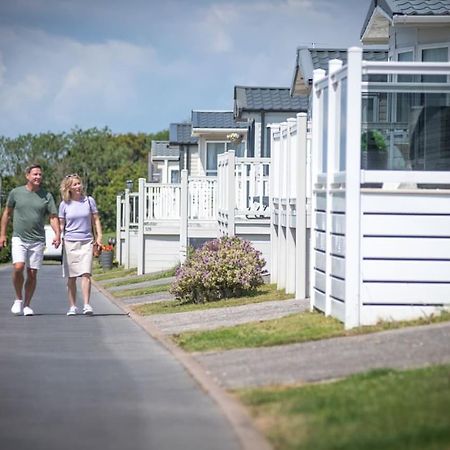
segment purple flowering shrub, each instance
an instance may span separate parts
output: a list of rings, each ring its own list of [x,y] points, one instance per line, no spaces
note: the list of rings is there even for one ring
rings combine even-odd
[[[175,280],[169,291],[178,299],[186,303],[202,303],[241,295],[246,291],[253,290],[263,283],[262,273],[265,262],[261,255],[249,242],[236,237],[224,237],[205,243],[202,247],[195,251],[177,271]]]

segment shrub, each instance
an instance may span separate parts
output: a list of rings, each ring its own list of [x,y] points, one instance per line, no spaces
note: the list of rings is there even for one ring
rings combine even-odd
[[[170,292],[178,299],[186,303],[202,303],[241,295],[246,291],[253,290],[263,283],[262,275],[265,262],[260,252],[254,249],[250,242],[234,237],[222,237],[206,243],[192,254],[182,266],[177,270],[175,282],[171,285]]]

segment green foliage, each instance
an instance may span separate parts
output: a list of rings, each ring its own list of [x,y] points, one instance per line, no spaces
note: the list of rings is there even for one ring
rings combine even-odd
[[[386,152],[387,148],[387,144],[386,143],[385,138],[381,132],[377,130],[368,130],[363,132],[361,136],[361,149],[364,151],[373,151]]]
[[[37,135],[26,134],[13,139],[0,136],[0,172],[3,183],[1,201],[3,206],[9,189],[25,183],[24,170],[30,163],[39,163],[43,166],[45,188],[53,194],[58,205],[60,199],[59,186],[62,179],[66,174],[77,173],[82,177],[87,192],[95,197],[99,207],[103,228],[107,230],[115,229],[116,219],[116,196],[124,190],[126,179],[147,178],[147,160],[151,147],[151,141],[155,139],[161,140],[168,139],[168,130],[153,134],[113,134],[108,128],[100,129],[94,128],[83,130],[76,128],[67,133],[44,133]]]
[[[177,271],[176,280],[169,291],[178,299],[188,303],[200,303],[238,296],[247,291],[251,291],[263,283],[262,273],[265,262],[259,251],[255,250],[249,242],[235,237],[223,237],[205,243],[200,249],[196,250],[190,258]]]

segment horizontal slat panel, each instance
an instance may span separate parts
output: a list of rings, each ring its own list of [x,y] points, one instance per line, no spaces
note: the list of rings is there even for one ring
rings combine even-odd
[[[345,194],[333,194],[332,197],[331,206],[331,210],[337,212],[345,212]]]
[[[406,304],[419,303],[423,304],[446,303],[450,304],[450,284],[445,284],[389,283],[362,283],[361,290],[361,301],[364,303],[377,303]]]
[[[314,287],[321,291],[325,292],[326,287],[325,278],[325,274],[321,273],[322,272],[315,271],[315,280]]]
[[[380,194],[362,194],[361,199],[361,207],[363,212],[389,212],[400,213],[440,213],[449,214],[449,209],[450,195],[424,195],[419,193],[391,194]]]
[[[314,307],[320,310],[321,311],[325,311],[325,295],[321,292],[315,290],[313,291],[314,299]]]
[[[326,247],[326,238],[325,233],[315,231],[315,248],[325,251]]]
[[[430,258],[448,258],[450,254],[450,239],[414,238],[388,238],[366,237],[362,239],[362,258],[421,258],[425,259]]]
[[[345,234],[345,215],[341,214],[333,214],[332,219],[332,232],[341,234]]]
[[[345,321],[345,303],[331,299],[331,315],[339,320],[343,322]]]
[[[326,195],[321,193],[322,194],[316,194],[316,198],[315,209],[324,211],[325,209],[326,211]]]
[[[315,267],[316,267],[324,271],[325,271],[326,264],[325,259],[325,254],[320,252],[315,251]]]
[[[450,261],[408,261],[364,260],[361,265],[362,279],[364,281],[376,280],[383,281],[412,281],[417,282],[422,281],[427,282],[446,281],[450,282]],[[450,296],[450,283],[449,285],[449,298]]]
[[[362,235],[382,235],[415,236],[450,236],[450,215],[446,216],[428,216],[406,215],[363,215],[362,220]]]
[[[332,253],[337,255],[344,256],[345,256],[345,237],[339,236],[332,236]]]
[[[345,259],[341,258],[333,257],[332,255],[331,259],[332,265],[332,275],[342,278],[345,278]]]
[[[321,212],[317,212],[316,215],[316,227],[317,229],[325,231],[326,229],[326,214]]]
[[[331,280],[331,296],[340,300],[344,301],[345,299],[345,282],[341,280],[333,278]]]
[[[426,317],[432,314],[439,314],[440,310],[439,308],[432,306],[429,307],[425,306],[388,306],[390,307],[382,306],[368,306],[364,305],[361,307],[360,320],[361,325],[371,325],[375,324],[381,320],[391,321],[410,320],[422,317]]]

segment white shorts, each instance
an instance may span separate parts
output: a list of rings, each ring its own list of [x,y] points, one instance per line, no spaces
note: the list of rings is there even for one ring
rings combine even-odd
[[[13,264],[23,262],[21,263],[25,263],[28,268],[33,269],[40,269],[42,265],[45,242],[26,242],[22,241],[19,237],[12,237],[12,260]]]

